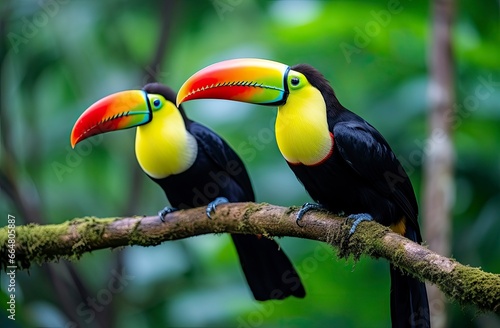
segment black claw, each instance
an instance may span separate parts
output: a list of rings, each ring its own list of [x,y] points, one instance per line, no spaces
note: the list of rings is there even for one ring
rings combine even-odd
[[[168,207],[166,207],[158,212],[158,216],[159,216],[162,222],[165,222],[165,216],[168,215],[168,214],[179,210],[179,209],[166,206]]]
[[[216,207],[221,204],[228,203],[229,203],[229,200],[227,198],[223,197],[217,197],[215,200],[209,203],[206,209],[206,214],[209,219],[212,219],[211,214],[214,213],[215,213]]]
[[[305,203],[301,208],[298,213],[296,219],[296,224],[300,227],[304,227],[298,223],[306,213],[311,210],[325,210],[325,209],[321,204],[313,203]]]

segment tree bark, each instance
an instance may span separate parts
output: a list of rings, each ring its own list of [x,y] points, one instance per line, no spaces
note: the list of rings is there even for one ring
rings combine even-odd
[[[500,312],[500,275],[485,272],[479,269],[463,265],[454,260],[439,255],[424,247],[413,242],[375,222],[362,222],[354,234],[349,237],[350,224],[346,224],[346,218],[335,216],[325,212],[309,212],[303,218],[299,227],[296,223],[297,208],[288,208],[265,204],[246,203],[220,204],[213,219],[207,219],[204,207],[180,211],[169,214],[163,223],[157,216],[101,219],[90,217],[74,219],[60,224],[46,225],[31,224],[15,227],[15,236],[9,234],[8,227],[0,228],[0,269],[27,269],[31,264],[57,261],[60,257],[76,260],[85,253],[101,249],[122,247],[131,245],[154,246],[166,241],[213,233],[231,233],[260,234],[265,237],[280,236],[287,236],[317,240],[326,242],[337,248],[340,257],[345,258],[351,255],[357,260],[363,253],[374,258],[384,258],[422,280],[427,280],[435,284],[449,297],[463,304],[473,304],[483,311]],[[15,260],[8,257],[11,243],[9,239],[14,240]]]
[[[454,155],[451,132],[453,121],[453,111],[452,106],[455,98],[454,91],[453,57],[451,43],[451,29],[454,13],[454,0],[433,0],[432,5],[432,43],[429,60],[431,83],[429,87],[429,96],[431,111],[429,118],[430,131],[428,141],[424,169],[425,173],[423,213],[424,231],[425,240],[431,249],[442,255],[450,256],[451,213],[455,191],[453,182],[454,166]],[[434,328],[447,327],[446,299],[442,292],[435,286],[429,286],[428,293],[431,315],[431,323]]]

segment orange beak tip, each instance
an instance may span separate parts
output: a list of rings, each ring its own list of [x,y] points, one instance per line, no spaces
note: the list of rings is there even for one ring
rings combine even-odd
[[[141,90],[129,90],[116,93],[103,98],[92,105],[84,111],[74,124],[70,138],[70,142],[73,149],[75,148],[76,144],[92,136],[111,131],[125,129],[148,123],[152,118],[152,114],[149,108],[147,94]]]

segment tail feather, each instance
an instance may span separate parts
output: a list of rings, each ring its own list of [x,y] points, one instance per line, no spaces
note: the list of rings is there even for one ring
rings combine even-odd
[[[249,286],[256,300],[263,301],[273,299],[283,299],[290,296],[301,298],[305,297],[305,291],[299,276],[288,258],[275,241],[264,237],[260,238],[254,235],[231,235],[240,259],[241,266]]]
[[[426,289],[424,283],[404,273],[399,269],[395,267],[391,264],[390,268],[391,280],[391,318],[393,327],[408,327],[417,328],[430,327],[429,316],[429,309]]]
[[[391,264],[390,266],[391,284],[391,296],[390,296],[392,327],[397,328],[407,327],[416,328],[425,328],[430,327],[430,317],[428,301],[425,283],[403,272]],[[407,226],[406,237],[416,242],[421,242],[421,238],[419,232]]]

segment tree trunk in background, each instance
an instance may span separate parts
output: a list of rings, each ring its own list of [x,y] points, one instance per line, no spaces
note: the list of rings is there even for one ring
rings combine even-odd
[[[454,152],[451,137],[453,118],[454,89],[453,58],[451,46],[451,29],[454,13],[454,0],[435,0],[431,2],[432,12],[432,42],[429,60],[430,75],[429,98],[431,109],[429,117],[429,137],[427,141],[426,156],[424,166],[425,175],[423,212],[424,226],[424,239],[428,244],[430,249],[444,256],[450,256],[451,213],[455,192],[453,179],[454,169]],[[433,285],[428,288],[431,319],[431,324],[434,328],[447,327],[446,299],[443,293]]]

